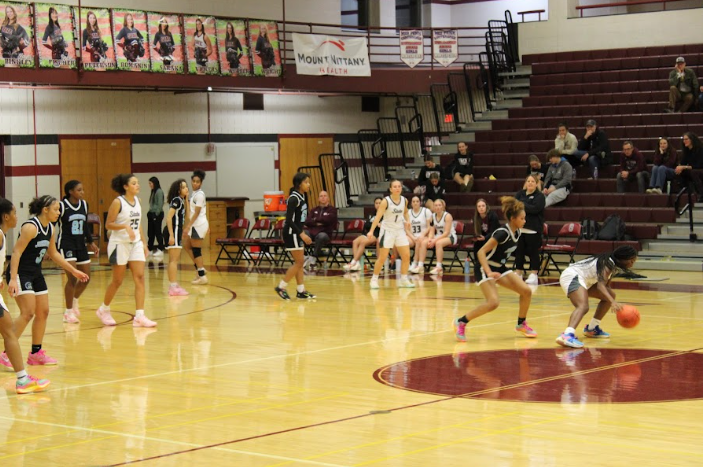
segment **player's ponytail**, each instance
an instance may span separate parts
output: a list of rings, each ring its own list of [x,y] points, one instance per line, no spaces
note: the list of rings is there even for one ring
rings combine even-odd
[[[54,197],[49,195],[45,195],[38,198],[34,198],[29,204],[29,215],[36,216],[41,214],[44,208],[50,207],[53,203],[58,200]]]
[[[624,273],[629,271],[625,263],[637,257],[638,254],[636,249],[628,245],[624,245],[617,248],[611,253],[608,252],[599,254],[592,257],[596,262],[596,269],[598,280],[605,280],[604,273],[606,268],[611,269],[614,274],[616,268]]]
[[[81,182],[77,180],[69,180],[64,186],[64,199],[69,199],[70,197],[70,192],[76,188]]]
[[[111,188],[120,195],[124,195],[126,192],[124,186],[128,184],[130,179],[135,176],[131,174],[119,174],[112,179],[111,184]]]
[[[518,216],[520,212],[524,211],[524,203],[511,196],[505,196],[500,198],[503,213],[505,217],[508,221]]]

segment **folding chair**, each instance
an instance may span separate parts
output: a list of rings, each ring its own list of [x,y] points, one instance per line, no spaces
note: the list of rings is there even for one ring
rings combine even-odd
[[[102,223],[100,217],[97,213],[87,213],[87,223],[90,227],[91,231],[90,232],[93,238],[97,240],[97,244],[99,252],[102,244],[102,238],[103,234]],[[97,225],[98,229],[97,235],[96,237],[94,226]],[[89,251],[89,255],[93,255],[93,252]]]
[[[240,257],[245,259],[249,262],[255,263],[253,265],[258,265],[261,261],[264,255],[262,253],[262,246],[266,243],[263,241],[270,237],[271,225],[271,220],[268,218],[260,218],[255,222],[246,238],[240,240]],[[252,253],[252,248],[259,248],[259,254],[255,259]],[[254,237],[255,232],[259,237]]]
[[[248,237],[248,233],[250,222],[250,220],[241,218],[243,219],[237,219],[233,221],[228,230],[228,237],[216,239],[216,244],[221,246],[216,261],[216,265],[224,254],[233,264],[237,264],[242,255],[241,252],[242,250],[240,242]],[[244,237],[233,237],[234,232],[244,229]],[[234,256],[234,258],[228,248],[232,246],[239,248]]]
[[[543,255],[541,265],[540,275],[548,274],[550,262],[554,266],[557,272],[561,274],[561,270],[555,258],[556,255],[564,255],[568,256],[568,264],[572,264],[581,238],[581,224],[576,222],[570,222],[562,226],[555,238],[554,243],[546,243],[542,249]],[[566,243],[567,238],[576,240],[574,245]],[[562,243],[558,242],[562,238]]]
[[[328,252],[327,261],[331,264],[336,264],[341,266],[347,262],[347,258],[342,251],[344,249],[349,249],[353,247],[353,242],[356,237],[364,233],[363,229],[365,222],[363,219],[355,219],[350,221],[346,221],[344,225],[344,230],[340,237],[338,232],[328,245]],[[346,234],[355,235],[354,238],[348,238]],[[341,261],[337,259],[338,255],[341,256]]]
[[[460,269],[463,268],[463,264],[459,257],[459,252],[464,251],[462,247],[464,239],[465,225],[462,221],[454,221],[455,226],[454,226],[457,237],[457,242],[444,248],[444,252],[452,252],[453,256],[448,266],[448,272],[451,272],[452,268],[455,263],[459,265]]]

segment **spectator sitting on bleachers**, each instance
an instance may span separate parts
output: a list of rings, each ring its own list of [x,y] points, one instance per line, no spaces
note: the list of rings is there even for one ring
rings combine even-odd
[[[439,164],[434,162],[433,156],[426,154],[424,157],[424,166],[421,170],[418,179],[419,186],[423,186],[426,193],[431,183],[430,178],[433,173],[436,173],[441,181],[442,177],[442,169]]]
[[[680,178],[683,186],[689,188],[693,185],[699,194],[703,194],[703,184],[700,177],[703,173],[703,145],[697,136],[691,132],[687,132],[682,137],[683,143],[681,165],[676,167],[675,172]]]
[[[434,202],[438,199],[444,200],[445,189],[440,183],[440,179],[438,174],[432,173],[430,177],[430,184],[427,186],[425,194],[425,206],[432,211],[434,208]]]
[[[622,155],[620,159],[620,170],[617,175],[617,193],[626,193],[625,184],[629,182],[637,181],[639,193],[644,193],[649,181],[649,173],[647,172],[644,157],[631,141],[624,141]]]
[[[612,163],[612,156],[607,135],[603,130],[598,128],[595,120],[589,119],[586,123],[586,132],[583,139],[579,140],[578,152],[574,154],[579,154],[581,163],[588,163],[591,169],[592,177],[598,179],[598,171],[599,167]]]
[[[529,164],[526,171],[526,175],[534,175],[538,181],[538,185],[537,189],[542,192],[544,179],[545,178],[548,170],[548,165],[542,163],[537,155],[530,155],[528,159]]]
[[[548,152],[547,157],[551,164],[545,178],[543,193],[546,197],[545,208],[565,200],[568,196],[571,190],[572,172],[573,170],[570,164],[561,158],[561,155],[557,149],[553,149]]]
[[[305,222],[305,233],[314,241],[314,251],[313,256],[308,256],[305,261],[304,267],[314,268],[323,248],[328,244],[331,238],[338,227],[337,210],[334,206],[331,206],[329,196],[326,191],[320,191],[318,201],[319,205],[310,211]]]
[[[678,164],[678,154],[674,147],[670,145],[667,138],[663,137],[659,139],[658,146],[654,154],[653,165],[649,187],[646,191],[647,193],[662,194],[667,181],[673,179],[675,174],[675,169]]]
[[[696,102],[696,92],[699,88],[698,80],[693,70],[686,68],[684,57],[677,57],[675,67],[670,73],[669,78],[670,91],[669,98],[669,104],[666,112],[674,112],[676,109],[676,104],[680,103],[679,112],[683,113],[687,111]]]
[[[568,128],[565,123],[559,123],[558,128],[558,134],[555,140],[555,149],[559,150],[561,155],[566,158],[569,163],[575,168],[580,162],[580,156],[584,155],[586,151],[578,151],[578,141],[575,135],[569,132]]]
[[[523,202],[526,215],[526,221],[524,226],[521,230],[521,234],[515,254],[515,273],[522,277],[523,273],[526,254],[529,258],[530,262],[530,273],[525,283],[529,285],[538,285],[538,275],[540,264],[540,251],[542,244],[542,239],[544,219],[545,198],[542,192],[537,187],[538,183],[537,178],[533,175],[528,175],[522,190],[516,193],[515,198],[519,201]]]
[[[473,167],[474,163],[473,158],[473,153],[469,151],[466,142],[458,142],[457,147],[458,151],[455,155],[453,180],[458,184],[461,192],[471,192],[474,182]]]

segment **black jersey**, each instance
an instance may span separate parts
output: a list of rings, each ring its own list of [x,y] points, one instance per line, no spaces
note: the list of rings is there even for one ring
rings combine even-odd
[[[68,199],[63,199],[60,203],[59,232],[57,238],[57,246],[62,249],[62,244],[78,245],[92,242],[92,237],[87,226],[88,205],[86,201],[80,200],[76,206],[72,205]]]
[[[101,35],[99,31],[85,29],[83,30],[82,39],[82,44],[83,48],[88,47],[94,48],[94,44],[101,42]]]
[[[511,232],[508,224],[507,224],[493,231],[492,238],[497,239],[498,245],[486,255],[489,264],[493,266],[504,266],[510,257],[516,249],[521,233],[519,229],[516,229],[515,232]]]
[[[55,23],[50,23],[46,28],[42,40],[45,44],[50,37],[53,45],[57,43],[64,40],[62,31],[60,26],[53,24]]]
[[[375,212],[374,214],[370,215],[366,222],[365,223],[363,229],[368,234],[366,235],[371,234],[370,229],[376,216]],[[372,235],[377,238],[380,236],[380,224],[378,224]]]
[[[284,232],[290,235],[296,234],[300,235],[303,231],[303,226],[306,219],[308,210],[307,203],[303,194],[293,190],[290,195],[287,202],[287,208],[286,219],[284,225]]]
[[[53,233],[54,226],[50,222],[45,228],[35,216],[22,224],[22,227],[27,224],[31,224],[35,226],[37,230],[37,234],[27,245],[20,258],[18,272],[25,274],[33,274],[41,271],[41,266],[43,258],[49,248]]]
[[[155,46],[160,45],[164,45],[168,47],[173,47],[174,41],[172,34],[170,32],[166,34],[165,33],[157,32],[154,37],[153,44]]]
[[[174,232],[179,231],[183,229],[185,214],[186,205],[181,197],[174,197],[171,201],[169,207],[175,210],[175,213],[172,221],[172,225]]]
[[[120,39],[125,39],[124,43],[127,44],[133,41],[138,41],[143,39],[142,33],[135,28],[123,27],[120,31],[116,37],[116,42],[122,40]]]

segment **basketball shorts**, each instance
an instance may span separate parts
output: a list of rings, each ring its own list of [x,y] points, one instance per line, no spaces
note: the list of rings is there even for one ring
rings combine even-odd
[[[171,240],[168,237],[168,228],[165,229],[165,233],[164,238],[165,236],[166,245],[165,249],[178,249],[182,248],[183,242],[183,230],[182,226],[177,226],[179,227],[174,228],[174,235],[175,239],[174,241],[174,245],[170,245],[167,243]]]
[[[294,233],[290,234],[285,231],[282,236],[284,241],[285,249],[288,250],[303,250],[305,246],[305,243],[299,235]]]
[[[107,251],[110,264],[122,266],[127,264],[130,262],[145,262],[146,260],[144,252],[144,243],[140,240],[133,243],[117,243],[109,242]]]
[[[409,246],[409,241],[406,232],[403,230],[389,230],[382,228],[380,229],[379,245],[380,247],[389,249],[394,247],[398,247]]]
[[[192,240],[204,239],[208,232],[209,228],[209,222],[205,222],[201,224],[193,225],[191,228],[190,236]]]
[[[489,263],[492,272],[496,272],[501,274],[500,278],[497,279],[489,278],[486,274],[482,267],[480,268],[481,272],[481,280],[479,281],[479,285],[487,281],[493,280],[497,281],[501,279],[507,275],[513,273],[513,271],[504,265],[497,266],[493,264]]]
[[[48,288],[44,277],[41,270],[33,272],[18,271],[18,290],[17,295],[33,294],[36,295],[43,295],[48,293]]]
[[[63,239],[60,246],[60,252],[66,261],[76,262],[76,265],[87,264],[91,262],[87,248],[83,239],[81,237],[80,241],[73,239]]]
[[[585,282],[583,278],[579,276],[577,272],[572,268],[567,268],[561,275],[559,280],[561,288],[567,296],[577,290],[581,287],[588,289]]]

